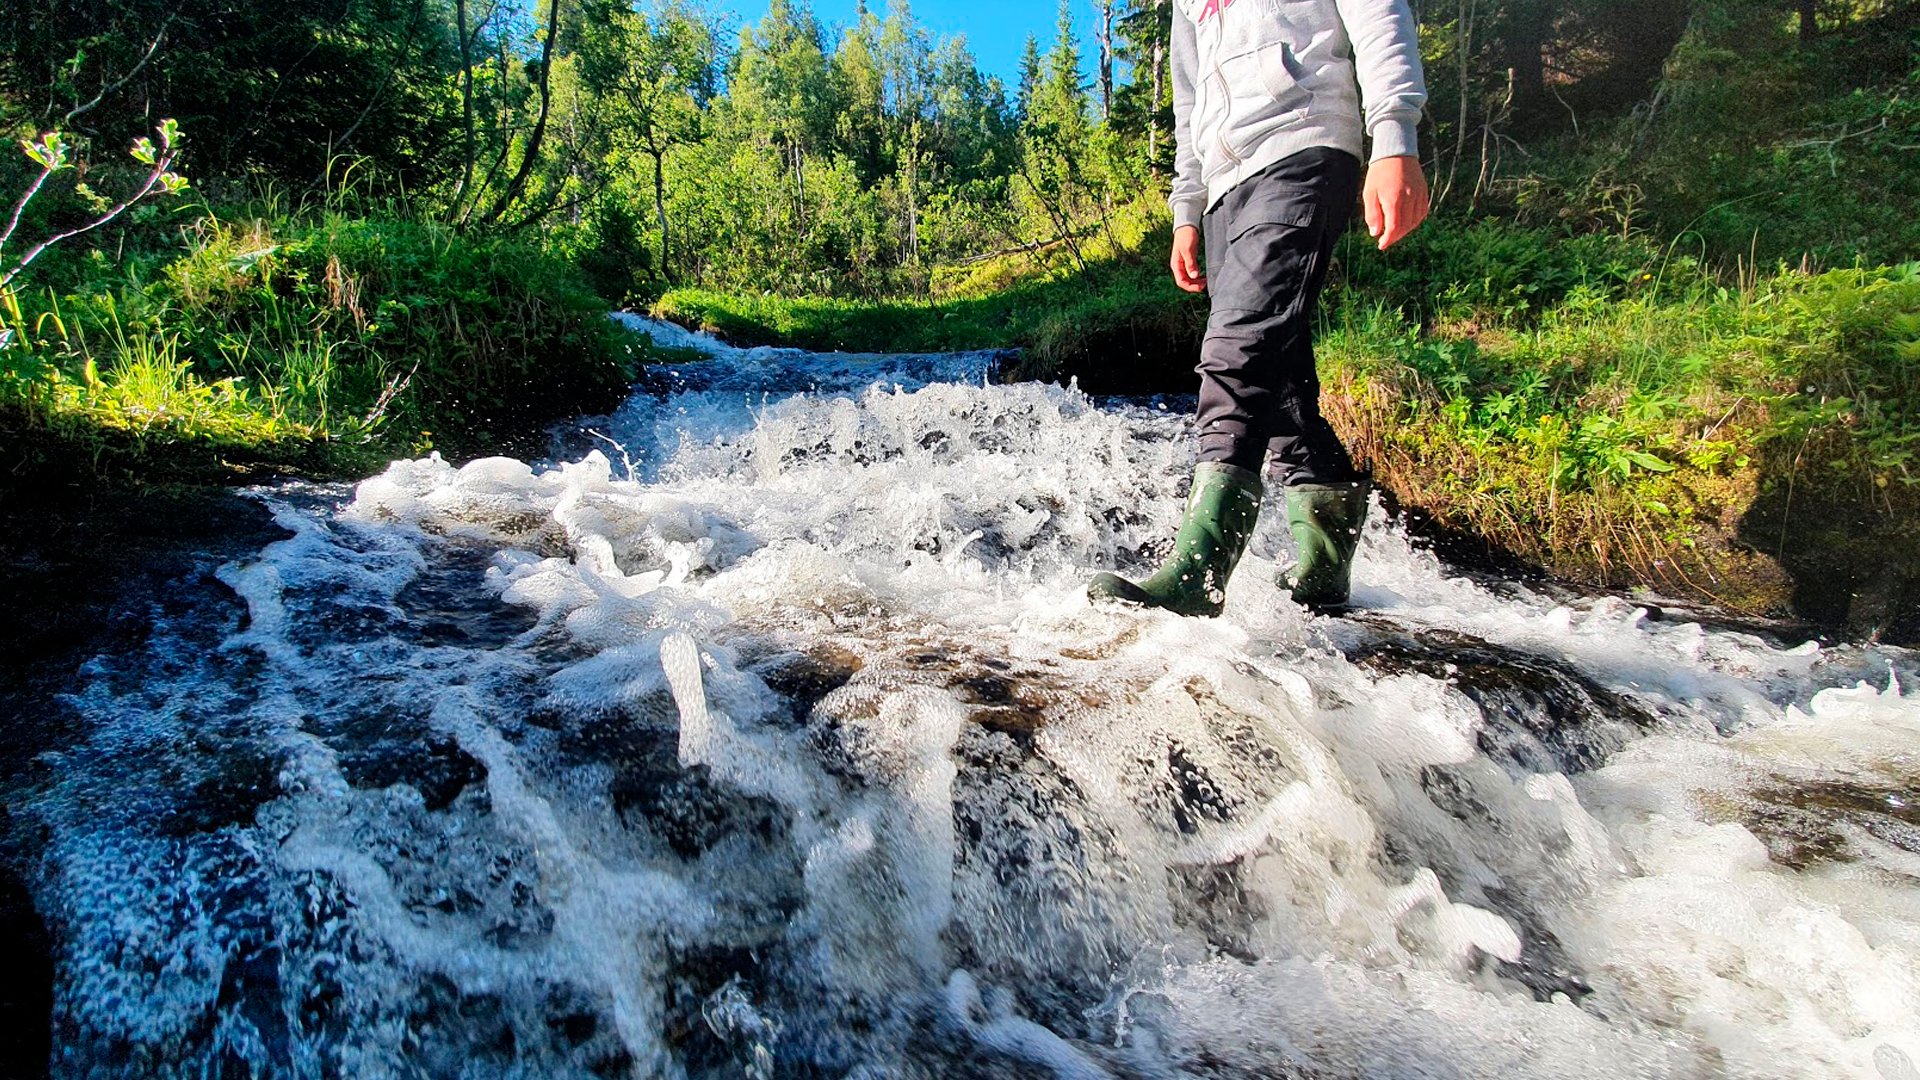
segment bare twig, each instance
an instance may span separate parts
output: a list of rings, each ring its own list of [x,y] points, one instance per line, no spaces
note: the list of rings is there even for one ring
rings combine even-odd
[[[1510,116],[1515,90],[1515,71],[1510,67],[1507,71],[1506,92],[1498,108],[1488,114],[1482,126],[1480,169],[1473,192],[1469,199],[1469,212],[1476,208],[1480,197],[1487,190],[1495,164],[1500,141],[1503,137],[1496,132],[1496,125],[1505,122]]]
[[[502,227],[504,231],[511,234],[529,227],[558,211],[567,210],[589,203],[605,192],[613,184],[614,176],[608,175],[601,178],[597,184],[586,186],[584,191],[569,199],[552,201],[543,206],[529,211],[517,221]]]
[[[1559,91],[1558,86],[1549,81],[1549,89],[1555,99],[1568,111],[1573,132],[1576,138],[1581,137],[1577,114],[1571,105],[1567,103]]]
[[[1062,239],[1066,241],[1077,268],[1081,270],[1085,270],[1085,261],[1073,236],[1073,231],[1044,192],[1034,180],[1024,160],[1020,169],[1022,177],[1053,221]]]
[[[1741,395],[1722,417],[1699,436],[1701,441],[1706,441],[1723,425],[1728,421],[1746,400],[1746,395]]]
[[[30,185],[13,209],[4,232],[0,232],[0,251],[4,248],[15,232],[27,206],[38,193],[46,181],[59,166],[55,164],[49,163],[44,165],[41,172]]]
[[[129,83],[146,67],[162,44],[167,31],[178,16],[177,10],[167,17],[143,56],[124,76],[110,85],[104,87],[88,102],[75,106],[64,115],[61,122],[68,123],[98,106],[103,100]]]
[[[92,222],[55,234],[31,248],[17,264],[0,276],[0,290],[6,289],[37,257],[56,244],[89,232],[116,219],[130,207],[150,194],[160,183],[160,171],[157,166],[138,190]]]
[[[1882,115],[1877,124],[1870,124],[1856,131],[1849,131],[1850,122],[1844,122],[1840,125],[1840,134],[1829,139],[1817,138],[1804,139],[1783,144],[1787,148],[1817,147],[1826,155],[1831,176],[1837,177],[1837,158],[1836,149],[1840,143],[1886,129],[1888,125],[1888,118]]]
[[[389,380],[363,420],[363,428],[370,429],[383,420],[386,410],[410,384],[413,377],[417,374],[421,361],[417,360],[406,376],[393,380]]]
[[[954,260],[952,266],[967,266],[1022,252],[1032,254],[1050,247],[1068,242],[1073,239],[1087,237],[1094,234],[1095,226],[1104,227],[1109,217],[1104,215],[1093,225],[1071,233],[1042,240],[1019,243],[1011,247],[977,254]]]

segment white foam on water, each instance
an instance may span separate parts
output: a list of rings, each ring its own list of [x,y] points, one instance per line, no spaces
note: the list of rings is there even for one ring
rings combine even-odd
[[[660,348],[692,350],[712,357],[727,357],[740,351],[710,335],[689,330],[669,321],[622,311],[613,313],[611,317],[627,329],[647,335]]]
[[[526,1075],[976,1075],[982,1061],[1051,1076],[1902,1076],[1920,1056],[1920,831],[1911,812],[1920,703],[1893,678],[1913,660],[1896,649],[1781,648],[1753,634],[1661,621],[1614,597],[1575,601],[1455,576],[1376,514],[1356,574],[1373,620],[1311,618],[1269,580],[1289,550],[1280,513],[1267,514],[1217,621],[1089,607],[1082,590],[1092,569],[1141,570],[1173,527],[1189,458],[1182,420],[1041,385],[985,386],[983,358],[852,358],[728,347],[658,331],[713,367],[637,396],[603,431],[644,463],[634,479],[599,452],[538,470],[511,459],[397,461],[338,508],[281,506],[291,537],[221,572],[247,610],[217,649],[130,689],[108,663],[74,702],[95,726],[36,812],[52,833],[41,897],[58,911],[72,1074],[136,1050],[188,1073],[227,1053],[296,1073]],[[180,758],[179,741],[212,730],[274,767],[257,813],[165,836],[80,810],[114,784],[154,805],[229,749]],[[209,907],[223,874],[254,892]]]
[[[957,969],[949,975],[946,991],[950,1019],[981,1045],[1013,1059],[1046,1070],[1059,1080],[1111,1080],[1112,1074],[1079,1049],[1044,1026],[1013,1013],[1009,995],[997,994],[991,1006],[985,1001],[975,980],[964,970]]]

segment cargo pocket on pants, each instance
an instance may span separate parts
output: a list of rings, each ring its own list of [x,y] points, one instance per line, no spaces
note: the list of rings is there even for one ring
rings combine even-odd
[[[1234,213],[1217,277],[1209,281],[1215,309],[1279,314],[1300,302],[1320,245],[1318,209],[1314,191],[1293,189],[1261,193]]]

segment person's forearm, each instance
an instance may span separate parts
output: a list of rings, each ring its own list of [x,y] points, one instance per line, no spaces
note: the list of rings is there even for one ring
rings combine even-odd
[[[1417,26],[1406,0],[1335,0],[1352,46],[1365,116],[1365,127],[1373,142],[1369,160],[1418,154],[1417,126],[1426,97]]]
[[[1175,143],[1174,172],[1169,202],[1176,228],[1185,225],[1198,226],[1206,210],[1207,194],[1201,175],[1201,166],[1191,133],[1191,116],[1193,108],[1195,75],[1198,63],[1194,24],[1177,11],[1173,14],[1170,55]]]

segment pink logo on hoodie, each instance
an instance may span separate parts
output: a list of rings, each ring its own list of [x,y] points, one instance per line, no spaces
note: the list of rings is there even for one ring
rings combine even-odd
[[[1209,16],[1222,12],[1226,6],[1230,6],[1233,0],[1206,0],[1199,14],[1196,18],[1196,23],[1204,22]]]

